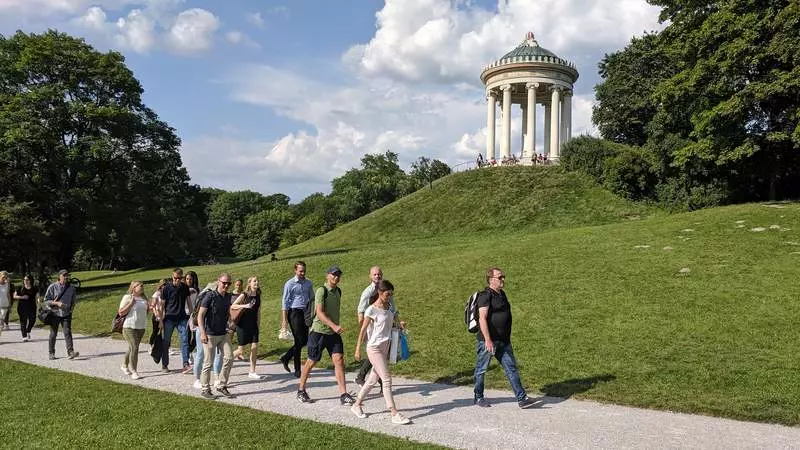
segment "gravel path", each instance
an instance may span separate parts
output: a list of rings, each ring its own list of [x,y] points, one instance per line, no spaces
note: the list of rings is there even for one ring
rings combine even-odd
[[[610,448],[692,448],[715,449],[756,448],[800,448],[800,428],[781,426],[600,404],[594,402],[544,397],[532,409],[520,410],[510,392],[487,390],[486,397],[492,404],[492,408],[482,409],[472,406],[472,388],[437,384],[401,378],[393,378],[396,403],[401,411],[413,420],[413,425],[391,425],[388,413],[383,411],[383,399],[375,389],[363,406],[369,418],[359,419],[338,403],[338,392],[332,372],[323,370],[313,371],[307,390],[316,403],[310,405],[302,404],[295,399],[296,381],[279,363],[259,362],[258,371],[267,377],[262,381],[248,380],[246,362],[236,360],[231,377],[231,390],[237,398],[215,400],[291,416],[344,425],[457,448]],[[57,360],[47,360],[47,330],[34,329],[32,342],[22,342],[16,323],[12,323],[12,330],[4,332],[0,338],[1,357],[66,371],[198,397],[200,392],[192,387],[193,377],[177,373],[163,374],[146,352],[149,347],[144,343],[140,360],[140,380],[134,382],[119,370],[126,343],[120,340],[75,335],[75,348],[81,355],[74,360],[67,360],[60,332],[56,348]],[[348,374],[348,389],[354,391],[353,374]]]

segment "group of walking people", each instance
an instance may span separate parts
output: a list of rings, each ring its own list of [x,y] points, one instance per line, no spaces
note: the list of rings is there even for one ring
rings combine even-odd
[[[122,334],[128,345],[120,370],[135,380],[141,378],[138,372],[139,347],[144,337],[149,312],[154,332],[160,339],[150,344],[159,346],[161,370],[169,374],[172,334],[177,329],[180,345],[181,373],[194,375],[194,384],[204,398],[233,397],[227,386],[235,357],[241,359],[246,348],[250,346],[248,377],[256,380],[264,378],[256,372],[260,323],[261,290],[257,277],[233,281],[230,273],[222,272],[215,281],[200,289],[197,273],[176,268],[169,280],[161,280],[152,296],[147,299],[142,281],[133,281],[119,303],[118,314],[124,317]],[[314,403],[306,388],[310,373],[326,350],[333,363],[341,404],[348,406],[359,419],[368,417],[363,408],[363,400],[378,383],[394,424],[407,424],[411,421],[397,410],[393,396],[389,356],[393,328],[405,329],[395,302],[393,284],[384,278],[381,267],[370,267],[369,283],[362,292],[356,308],[359,326],[353,358],[362,362],[354,381],[361,387],[355,397],[347,391],[344,366],[344,330],[340,324],[342,292],[339,286],[343,273],[336,264],[327,269],[325,282],[317,290],[306,276],[306,263],[298,260],[294,265],[294,276],[285,282],[281,305],[281,333],[291,330],[293,345],[279,359],[285,370],[298,378],[296,398],[303,403]],[[505,275],[500,268],[492,267],[486,273],[487,288],[478,293],[476,318],[479,324],[476,340],[474,404],[480,407],[491,406],[484,396],[484,375],[492,358],[496,358],[503,368],[521,408],[532,406],[536,401],[528,397],[520,379],[511,343],[512,318],[510,304],[504,291]],[[48,349],[50,359],[55,359],[55,343],[58,327],[62,326],[69,359],[80,355],[73,348],[71,329],[72,313],[76,298],[74,287],[69,284],[70,272],[61,269],[57,281],[49,286],[44,297],[44,305],[53,311]],[[24,340],[28,340],[36,312],[35,291],[30,277],[24,277],[23,286],[13,292],[6,272],[0,272],[0,301],[0,307],[8,309],[12,298],[19,301],[21,327]],[[301,363],[302,347],[307,347],[307,360]],[[232,338],[235,333],[238,347],[234,352]],[[213,371],[215,380],[212,392],[211,375]],[[367,357],[362,359],[362,347]]]

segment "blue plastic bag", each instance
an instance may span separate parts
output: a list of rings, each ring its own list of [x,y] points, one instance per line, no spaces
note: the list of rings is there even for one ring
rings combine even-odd
[[[400,353],[400,360],[407,360],[410,355],[408,341],[407,337],[405,333],[401,333],[399,337]]]

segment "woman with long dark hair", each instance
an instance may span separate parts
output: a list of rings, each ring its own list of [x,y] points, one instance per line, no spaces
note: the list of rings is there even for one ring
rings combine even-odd
[[[36,300],[37,290],[33,285],[32,277],[26,274],[23,278],[23,285],[18,287],[13,297],[17,302],[17,311],[19,316],[20,326],[23,341],[31,341],[30,333],[36,321]]]

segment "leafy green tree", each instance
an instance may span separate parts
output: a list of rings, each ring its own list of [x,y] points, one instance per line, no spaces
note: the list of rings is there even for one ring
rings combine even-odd
[[[437,159],[430,160],[432,159],[422,156],[421,155],[411,166],[411,177],[417,180],[422,185],[427,184],[432,188],[435,180],[450,174],[451,170],[449,166],[443,162]]]
[[[199,224],[196,216],[178,207],[180,201],[191,192],[178,150],[180,142],[173,129],[142,103],[142,87],[124,63],[124,57],[116,52],[100,53],[83,41],[55,31],[37,35],[18,32],[9,38],[0,35],[0,177],[9,181],[0,185],[0,197],[10,196],[31,204],[47,232],[48,239],[32,252],[40,259],[51,259],[60,266],[68,266],[77,247],[84,246],[93,253],[137,259],[141,262],[156,261],[182,254],[195,237],[187,234],[187,224]],[[117,235],[116,244],[112,245],[108,236]]]
[[[240,232],[235,237],[235,248],[236,256],[251,259],[271,253],[279,247],[282,232],[293,222],[293,216],[289,208],[274,208],[260,211],[246,216]]]
[[[241,234],[245,219],[248,215],[266,210],[275,206],[280,202],[268,198],[257,192],[247,191],[225,192],[218,194],[209,208],[207,226],[209,235],[211,251],[216,255],[229,255],[233,254],[235,240],[237,235]]]

